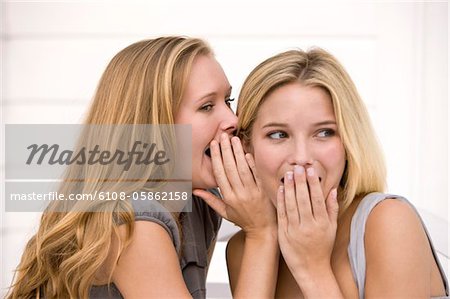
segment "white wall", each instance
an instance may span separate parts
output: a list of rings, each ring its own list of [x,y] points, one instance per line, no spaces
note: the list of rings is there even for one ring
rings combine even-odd
[[[210,41],[232,84],[235,97],[245,77],[256,64],[271,55],[288,48],[318,46],[325,48],[337,56],[348,70],[367,104],[375,127],[386,154],[389,174],[388,181],[390,192],[407,196],[436,227],[445,227],[435,232],[443,255],[448,255],[448,136],[448,4],[444,2],[369,2],[255,1],[161,1],[142,2],[116,1],[74,1],[68,2],[10,1],[2,2],[2,67],[2,123],[77,123],[81,120],[103,69],[114,54],[127,45],[135,41],[160,35],[177,34],[203,37]],[[25,241],[36,227],[38,214],[24,213],[5,213],[2,205],[2,272],[1,286],[6,288],[11,278],[11,271],[17,263]],[[219,245],[220,250],[212,267],[210,282],[226,282],[226,273],[223,267],[223,246]]]

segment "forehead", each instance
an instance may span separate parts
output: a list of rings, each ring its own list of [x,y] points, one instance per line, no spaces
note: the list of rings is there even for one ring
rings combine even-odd
[[[195,94],[206,92],[215,92],[220,91],[223,89],[229,89],[230,85],[226,76],[222,68],[215,58],[211,55],[203,55],[196,57],[192,65],[186,88],[186,93]]]
[[[257,114],[256,122],[268,122],[272,121],[294,123],[314,121],[325,118],[335,120],[334,111],[331,98],[327,91],[320,87],[314,86],[306,86],[296,82],[287,84],[276,89],[268,95],[262,104]]]

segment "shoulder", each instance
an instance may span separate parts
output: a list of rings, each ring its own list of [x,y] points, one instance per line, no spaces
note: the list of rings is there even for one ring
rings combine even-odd
[[[427,294],[428,283],[430,276],[432,254],[427,236],[420,218],[412,206],[407,201],[396,199],[385,199],[378,203],[369,214],[366,225],[366,230],[364,238],[367,270],[366,268],[366,294],[387,295],[391,296],[403,294]]]
[[[152,246],[157,247],[162,246],[169,247],[175,249],[175,248],[170,235],[167,231],[163,226],[156,222],[150,221],[136,221],[134,225],[134,229],[131,240],[131,244],[142,244],[147,245],[148,242],[152,242],[156,239],[159,240],[158,244],[152,243]],[[120,226],[119,228],[121,232],[121,236],[123,236],[123,231],[126,227]]]
[[[136,225],[143,222],[149,222],[159,226],[161,228],[170,236],[171,240],[175,247],[178,252],[181,246],[180,235],[176,219],[174,218],[173,214],[168,211],[165,207],[160,204],[156,202],[145,201],[139,202],[133,202],[134,218]]]
[[[414,235],[419,235],[426,236],[419,216],[411,204],[410,204],[404,200],[393,198],[388,198],[377,203],[368,216],[366,227],[366,239],[373,237],[389,240],[390,238],[399,237],[402,239]]]
[[[126,225],[120,225],[118,229],[118,234],[113,236],[112,241],[112,249],[117,253],[120,248],[124,248],[122,253],[118,262],[123,267],[127,267],[131,264],[142,264],[157,257],[163,260],[166,255],[170,259],[175,258],[178,266],[178,256],[170,235],[169,235],[164,227],[152,221],[138,221],[134,223],[134,228],[130,237],[128,239],[128,229]],[[160,254],[164,251],[164,255]]]
[[[154,222],[148,221],[137,221],[135,225],[130,241],[121,254],[113,272],[113,281],[125,297],[141,296],[147,294],[152,294],[156,296],[164,295],[169,288],[173,295],[178,295],[182,297],[189,294],[184,283],[182,276],[177,253],[171,238],[164,227]],[[126,228],[124,224],[119,227],[119,238],[124,241],[126,234]],[[117,250],[121,246],[116,238],[115,243],[113,240],[113,247]],[[172,283],[173,287],[169,287],[168,282]]]

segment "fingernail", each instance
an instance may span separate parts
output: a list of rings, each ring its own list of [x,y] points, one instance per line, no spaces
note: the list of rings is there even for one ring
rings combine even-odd
[[[314,168],[312,167],[308,167],[310,168],[306,169],[306,174],[307,172],[308,176],[313,176],[314,174]]]
[[[284,192],[284,186],[279,186],[279,192],[282,193]]]
[[[337,198],[337,190],[335,187],[331,192],[331,198],[334,200],[338,199]]]
[[[287,179],[289,180],[293,180],[293,172],[292,171],[288,171],[286,174]]]
[[[294,172],[301,175],[301,174],[305,173],[303,172],[305,171],[303,166],[296,165],[294,168]]]

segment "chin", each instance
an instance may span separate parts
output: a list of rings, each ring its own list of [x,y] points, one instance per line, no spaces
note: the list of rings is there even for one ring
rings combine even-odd
[[[205,189],[218,188],[217,183],[214,177],[210,177],[212,178],[208,178],[201,180],[199,180],[195,182],[193,180],[192,185],[192,189]]]

